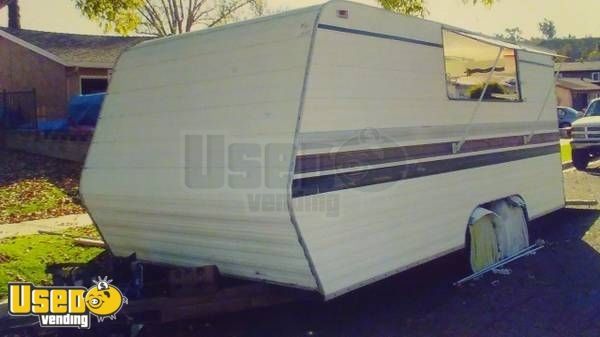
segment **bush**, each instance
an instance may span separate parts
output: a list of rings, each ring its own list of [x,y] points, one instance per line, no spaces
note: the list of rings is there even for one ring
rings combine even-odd
[[[505,89],[499,84],[494,82],[489,84],[485,93],[484,98],[484,99],[488,99],[493,98],[492,95],[495,94],[506,94]],[[483,84],[469,88],[468,93],[469,97],[473,99],[479,99],[483,90],[484,86],[484,84]]]

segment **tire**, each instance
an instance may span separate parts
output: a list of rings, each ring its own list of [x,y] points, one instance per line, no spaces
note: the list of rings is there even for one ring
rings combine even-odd
[[[578,170],[582,171],[586,169],[589,163],[590,159],[590,155],[588,151],[587,150],[583,150],[579,149],[581,150],[572,150],[572,160],[574,167]]]

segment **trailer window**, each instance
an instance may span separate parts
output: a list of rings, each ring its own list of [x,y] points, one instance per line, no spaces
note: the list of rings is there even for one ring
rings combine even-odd
[[[498,59],[501,47],[487,43],[449,31],[443,30],[444,55],[447,90],[450,99],[479,100],[487,79],[491,78],[484,95],[484,100],[501,101],[520,101],[520,91],[517,71],[516,50],[504,47]],[[498,60],[495,70],[490,78],[490,73],[497,58]]]

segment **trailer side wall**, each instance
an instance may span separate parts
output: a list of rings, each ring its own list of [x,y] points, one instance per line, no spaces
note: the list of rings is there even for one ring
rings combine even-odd
[[[520,195],[526,200],[530,217],[536,217],[561,207],[564,203],[556,124],[552,61],[550,57],[524,52],[518,53],[523,102],[484,102],[477,113],[462,152],[452,154],[452,143],[461,139],[477,103],[472,101],[449,100],[446,88],[441,24],[395,15],[382,10],[341,1],[330,3],[324,7],[318,26],[301,121],[293,194],[296,202],[327,198],[340,205],[336,217],[309,211],[296,212],[296,218],[322,284],[325,297],[330,298],[460,248],[464,246],[468,217],[478,204],[512,195]],[[536,135],[528,145],[523,140],[532,128]]]
[[[81,191],[88,208],[113,252],[121,257],[136,252],[138,259],[184,266],[217,265],[223,274],[311,289],[316,289],[316,283],[290,218],[287,188],[293,141],[312,34],[318,8],[313,7],[280,15],[149,42],[127,51],[120,59],[114,73],[83,174]]]

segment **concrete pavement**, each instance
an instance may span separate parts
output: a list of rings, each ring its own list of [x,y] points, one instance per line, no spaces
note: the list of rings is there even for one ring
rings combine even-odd
[[[0,225],[0,239],[8,237],[23,235],[34,234],[38,233],[39,230],[43,230],[56,232],[64,230],[71,227],[75,227],[86,226],[94,223],[88,214],[77,214],[75,215],[68,215],[55,218],[29,221],[18,223]]]

